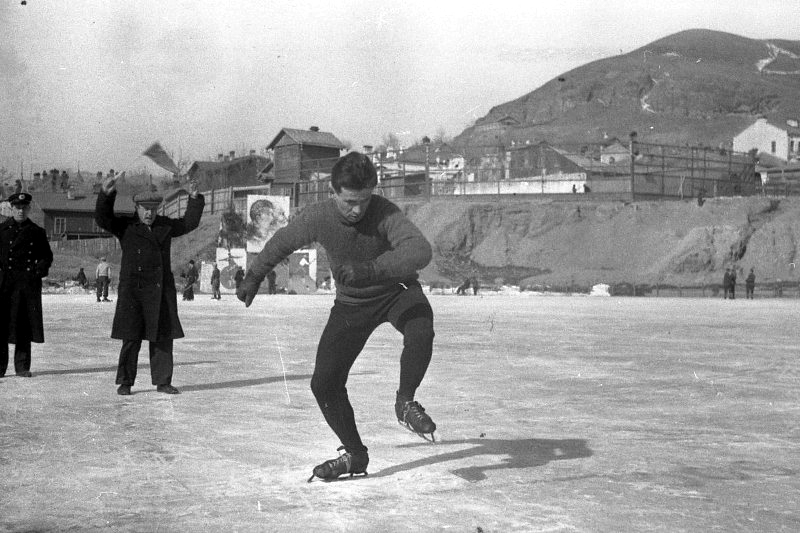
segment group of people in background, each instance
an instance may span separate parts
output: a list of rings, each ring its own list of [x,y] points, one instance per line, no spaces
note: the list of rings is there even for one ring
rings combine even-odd
[[[737,279],[737,273],[736,268],[727,267],[723,277],[723,299],[735,299],[735,295]],[[754,272],[754,268],[750,268],[749,274],[745,279],[745,295],[746,299],[753,299],[756,277]]]
[[[95,283],[97,302],[111,302],[108,297],[111,280],[112,267],[103,255],[100,259],[95,271]],[[194,301],[194,290],[199,278],[199,273],[194,260],[190,260],[187,267],[181,275],[183,279],[182,297],[184,301]],[[221,300],[221,272],[214,262],[210,280],[212,299]],[[78,272],[74,279],[78,286],[84,289],[89,289],[89,280],[83,267],[80,267]],[[244,272],[242,268],[237,266],[233,277],[236,289],[244,278]],[[274,275],[270,285],[270,293],[274,295]]]

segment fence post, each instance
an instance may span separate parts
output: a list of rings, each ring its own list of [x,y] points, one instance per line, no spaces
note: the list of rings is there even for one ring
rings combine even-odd
[[[636,138],[636,132],[632,132],[629,136],[630,165],[630,178],[631,200],[635,200],[635,157],[634,153]],[[635,289],[634,294],[635,296]]]

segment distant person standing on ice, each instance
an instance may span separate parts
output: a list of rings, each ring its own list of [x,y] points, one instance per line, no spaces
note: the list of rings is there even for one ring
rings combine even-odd
[[[728,266],[725,271],[723,278],[723,285],[724,299],[728,299],[730,295],[731,291],[731,270]]]
[[[735,266],[731,268],[730,277],[730,299],[735,299],[735,292],[737,277],[736,268]]]
[[[160,393],[179,394],[178,389],[172,386],[173,362],[173,340],[184,336],[177,312],[177,296],[170,258],[171,240],[190,232],[199,226],[204,206],[204,197],[198,193],[196,182],[191,182],[185,215],[181,218],[169,218],[155,214],[163,198],[155,192],[139,193],[134,198],[136,212],[134,216],[117,216],[114,212],[114,205],[117,194],[115,178],[111,176],[104,181],[96,202],[95,219],[100,227],[119,238],[122,254],[118,285],[116,310],[114,316],[111,337],[122,341],[116,380],[119,395],[130,395],[136,378],[139,353],[143,339],[148,341],[152,382]]]
[[[210,281],[212,290],[212,299],[221,299],[220,284],[220,280],[221,272],[218,267],[216,263],[214,263]]]
[[[234,276],[235,290],[236,288],[237,292],[244,278],[244,271],[241,267],[237,266],[236,269]]]
[[[28,218],[32,196],[24,191],[9,196],[11,216],[0,224],[0,377],[4,376],[9,362],[9,343],[15,344],[14,363],[16,375],[22,377],[31,377],[31,343],[44,343],[44,333],[42,303],[42,279],[48,275],[53,256],[45,230]]]
[[[190,260],[187,269],[184,273],[183,276],[185,280],[184,287],[182,294],[183,301],[194,301],[194,285],[198,278],[198,272],[194,260]]]
[[[320,243],[327,252],[336,286],[336,297],[318,346],[311,388],[326,421],[342,443],[343,455],[314,467],[311,478],[334,479],[342,475],[366,473],[369,457],[358,431],[346,387],[349,371],[372,333],[382,323],[389,322],[403,335],[399,387],[396,394],[395,415],[400,422],[416,433],[432,436],[436,426],[420,404],[413,400],[431,360],[434,333],[432,309],[418,281],[418,271],[431,262],[432,248],[420,231],[394,203],[372,192],[377,183],[377,173],[369,158],[357,152],[350,152],[338,160],[332,169],[331,186],[333,198],[307,207],[269,240],[250,267],[236,296],[249,307],[268,273],[293,252],[314,242]]]
[[[746,292],[746,299],[753,299],[755,282],[756,277],[754,273],[754,268],[751,268],[748,275],[745,280]]]
[[[102,256],[98,265],[97,265],[95,274],[96,280],[96,294],[97,302],[105,301],[106,302],[110,301],[108,298],[109,289],[111,278],[111,265],[106,261],[106,257]]]

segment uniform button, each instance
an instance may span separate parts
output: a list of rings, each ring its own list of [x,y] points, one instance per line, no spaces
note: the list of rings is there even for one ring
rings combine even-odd
[[[142,267],[138,267],[138,271],[142,272],[140,271],[142,271]]]

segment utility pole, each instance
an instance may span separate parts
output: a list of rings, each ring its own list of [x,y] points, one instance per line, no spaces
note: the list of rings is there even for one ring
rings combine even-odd
[[[425,148],[425,194],[429,199],[431,195],[430,165],[429,160],[430,138],[426,136],[422,137],[422,142]]]

